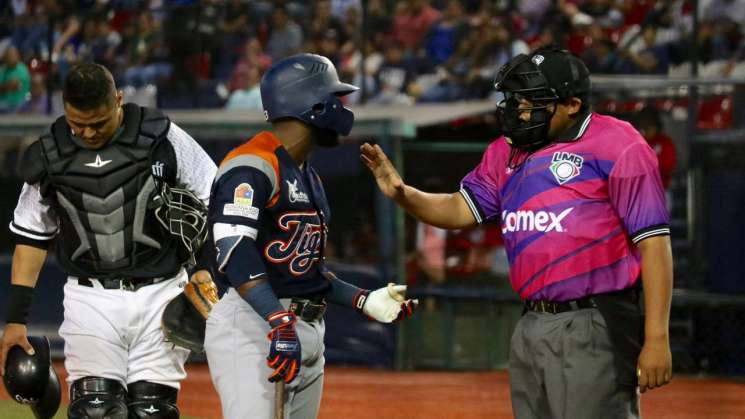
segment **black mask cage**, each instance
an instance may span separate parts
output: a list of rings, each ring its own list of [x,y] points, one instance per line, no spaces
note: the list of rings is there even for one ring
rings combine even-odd
[[[180,248],[180,253],[185,256],[188,265],[193,266],[197,264],[196,257],[207,238],[208,232],[206,220],[207,216],[207,208],[203,201],[188,189],[172,187],[164,183],[160,185],[161,191],[159,196],[160,204],[155,213],[156,218],[167,231],[176,238]]]
[[[530,56],[521,53],[501,68],[494,83],[496,89],[504,94],[504,100],[500,101],[497,107],[497,114],[504,134],[510,141],[511,146],[527,151],[533,151],[548,143],[548,129],[556,108],[550,105],[560,100],[555,91],[550,87],[546,78],[538,68],[531,60]],[[527,121],[520,117],[525,112],[530,112],[530,117]]]

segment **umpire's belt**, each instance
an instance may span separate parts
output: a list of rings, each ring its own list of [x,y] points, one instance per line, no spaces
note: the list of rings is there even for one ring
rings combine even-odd
[[[133,292],[145,286],[158,283],[168,279],[168,277],[144,278],[138,278],[134,277],[128,278],[100,278],[78,277],[77,280],[78,285],[98,288],[97,284],[104,289],[109,289],[129,291]]]
[[[327,305],[323,299],[318,300],[301,298],[292,298],[288,310],[306,322],[310,322],[317,321],[323,318]]]
[[[569,311],[591,308],[598,308],[592,297],[588,296],[579,299],[561,302],[557,302],[546,300],[535,300],[533,301],[529,300],[524,303],[527,310],[544,313],[556,314]]]

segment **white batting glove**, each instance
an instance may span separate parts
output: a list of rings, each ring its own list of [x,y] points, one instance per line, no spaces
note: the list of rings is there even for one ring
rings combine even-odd
[[[407,286],[389,283],[387,287],[377,289],[371,292],[367,295],[362,308],[362,312],[366,315],[375,320],[384,323],[390,323],[410,317],[415,310],[419,300],[405,298]]]

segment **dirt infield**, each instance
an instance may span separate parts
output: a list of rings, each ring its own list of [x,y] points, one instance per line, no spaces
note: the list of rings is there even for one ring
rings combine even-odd
[[[449,419],[511,419],[507,374],[503,372],[403,372],[357,368],[329,367],[326,372],[326,381],[320,419],[385,419],[389,418],[422,419],[440,418]],[[669,386],[646,393],[642,399],[642,411],[644,419],[728,419],[745,418],[745,382],[685,377],[676,377]],[[189,378],[184,384],[178,400],[183,414],[206,419],[220,418],[219,400],[212,386],[206,364],[189,364]],[[58,365],[59,374],[64,377],[63,368]],[[8,399],[3,389],[0,399]]]

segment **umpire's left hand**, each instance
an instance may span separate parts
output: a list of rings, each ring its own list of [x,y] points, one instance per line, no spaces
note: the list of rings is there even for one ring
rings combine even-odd
[[[637,373],[640,391],[642,392],[662,386],[668,383],[672,377],[672,359],[668,337],[654,339],[645,339],[637,364]]]

